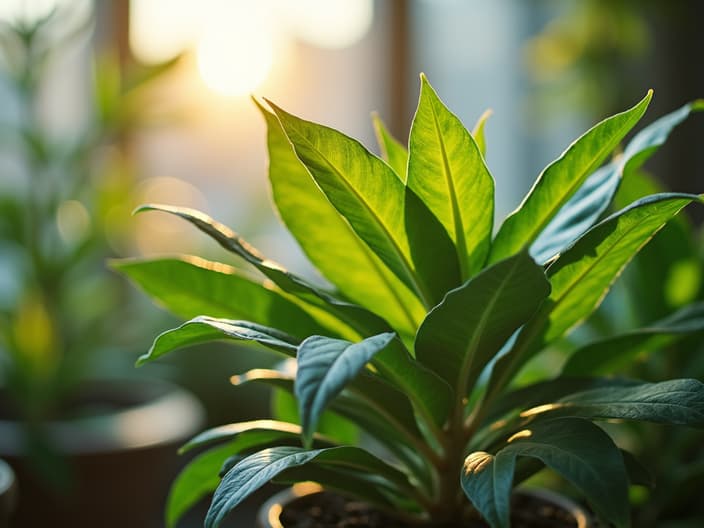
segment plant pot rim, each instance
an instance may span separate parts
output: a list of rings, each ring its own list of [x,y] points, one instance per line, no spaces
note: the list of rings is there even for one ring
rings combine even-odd
[[[261,506],[257,519],[259,528],[285,528],[278,519],[285,505],[298,498],[321,492],[325,489],[318,484],[306,482],[297,484],[275,494]],[[518,493],[535,497],[550,502],[571,513],[577,523],[577,528],[594,528],[594,525],[585,509],[570,499],[557,493],[542,489],[520,489]]]
[[[90,391],[100,392],[106,399],[114,397],[119,408],[76,419],[50,421],[42,425],[56,450],[68,455],[85,455],[144,448],[184,441],[202,426],[205,414],[202,405],[191,393],[171,383],[161,380],[139,379],[88,380],[84,387]],[[26,429],[22,421],[0,419],[0,456],[13,457],[24,455],[26,443]]]
[[[11,514],[15,508],[17,497],[17,480],[14,472],[11,466],[0,458],[0,525],[5,521],[7,516]]]

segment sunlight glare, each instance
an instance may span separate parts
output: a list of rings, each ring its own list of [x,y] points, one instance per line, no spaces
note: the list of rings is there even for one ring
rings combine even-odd
[[[273,65],[274,51],[274,42],[272,30],[263,12],[250,2],[233,2],[220,12],[217,19],[210,20],[197,47],[197,63],[200,74],[206,85],[223,96],[241,96],[250,94],[266,79]]]
[[[287,11],[289,22],[297,36],[309,43],[322,48],[337,49],[348,47],[356,43],[364,37],[372,25],[374,4],[372,0],[299,0],[295,2],[284,2],[283,6]]]

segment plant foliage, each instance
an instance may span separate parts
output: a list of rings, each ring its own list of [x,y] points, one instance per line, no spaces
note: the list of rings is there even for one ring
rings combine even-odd
[[[159,205],[143,207],[182,217],[269,278],[260,284],[227,266],[194,259],[125,261],[115,266],[171,310],[191,320],[159,336],[140,364],[187,345],[216,339],[252,341],[280,352],[295,368],[249,371],[234,381],[265,383],[296,396],[300,424],[266,420],[218,427],[192,440],[186,447],[203,449],[174,483],[167,514],[169,527],[206,492],[216,493],[204,524],[214,528],[247,496],[267,482],[314,481],[423,522],[456,524],[478,512],[494,528],[509,527],[511,489],[545,466],[572,482],[602,519],[618,527],[629,526],[628,486],[644,480],[642,468],[596,422],[615,418],[704,427],[704,385],[694,379],[649,383],[604,376],[622,347],[617,337],[579,351],[559,375],[516,389],[526,363],[556,343],[593,313],[629,261],[668,221],[701,196],[672,193],[649,195],[601,220],[623,176],[661,145],[674,119],[662,119],[640,132],[619,157],[607,159],[642,117],[650,101],[651,91],[633,107],[593,126],[542,172],[522,203],[493,234],[494,182],[485,161],[484,115],[471,134],[445,106],[423,75],[420,98],[406,150],[374,117],[383,159],[342,133],[291,115],[272,103],[258,105],[267,124],[272,195],[284,223],[335,290],[323,290],[266,258],[230,229],[198,211]],[[698,330],[682,313],[653,328],[624,336],[626,355],[643,342]],[[326,411],[355,424],[371,440],[361,445],[344,445],[317,432]],[[596,375],[581,378],[580,368]]]

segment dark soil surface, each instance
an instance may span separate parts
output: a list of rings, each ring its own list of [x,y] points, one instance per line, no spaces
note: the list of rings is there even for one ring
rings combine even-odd
[[[461,525],[426,525],[410,524],[394,518],[361,502],[353,501],[332,493],[324,492],[297,499],[285,507],[281,515],[281,522],[285,528],[488,528],[487,524],[480,520],[468,521]],[[512,509],[511,524],[512,528],[576,528],[577,524],[572,515],[565,510],[542,499],[525,495],[515,495],[512,501]]]

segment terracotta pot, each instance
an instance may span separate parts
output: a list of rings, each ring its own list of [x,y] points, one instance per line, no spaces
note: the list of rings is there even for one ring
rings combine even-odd
[[[97,382],[81,388],[79,401],[86,412],[81,418],[47,423],[43,431],[49,444],[61,455],[69,469],[70,485],[59,488],[49,485],[36,470],[37,460],[26,456],[25,428],[18,422],[0,418],[0,454],[15,469],[19,491],[19,502],[9,525],[15,527],[43,526],[100,527],[142,527],[162,525],[164,503],[168,488],[182,462],[177,455],[177,447],[201,428],[204,414],[200,403],[186,391],[161,381],[130,380]]]
[[[280,516],[285,506],[298,499],[322,492],[323,488],[317,484],[301,483],[278,493],[262,505],[258,517],[258,528],[287,528],[280,522]],[[521,490],[519,493],[540,499],[551,503],[559,508],[568,512],[573,516],[578,528],[596,528],[586,511],[574,502],[558,494],[543,490]]]
[[[10,515],[14,510],[17,497],[17,488],[15,475],[11,467],[4,461],[0,459],[0,528],[6,528],[9,524]]]

